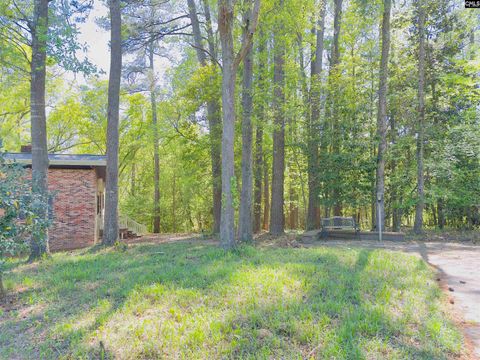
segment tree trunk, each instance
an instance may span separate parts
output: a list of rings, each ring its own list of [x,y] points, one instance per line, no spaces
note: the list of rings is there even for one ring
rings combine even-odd
[[[232,249],[235,245],[234,230],[234,212],[232,187],[236,183],[234,175],[234,144],[235,110],[235,89],[236,71],[240,63],[244,58],[251,46],[251,42],[258,22],[258,17],[260,6],[260,0],[255,0],[251,17],[251,22],[247,24],[248,28],[242,42],[241,48],[236,56],[234,56],[233,31],[234,23],[234,0],[218,0],[218,26],[222,48],[223,71],[222,82],[222,99],[223,121],[222,144],[222,207],[220,229],[221,245],[226,249]]]
[[[210,53],[213,57],[212,61],[217,58],[217,50],[215,44],[215,37],[213,31],[211,17],[209,2],[208,0],[203,0],[203,4],[205,16],[207,37],[207,41]]]
[[[285,118],[283,106],[285,102],[285,96],[284,92],[285,78],[284,66],[285,58],[285,50],[283,36],[280,32],[282,28],[278,23],[274,33],[274,92],[273,107],[274,115],[273,148],[272,185],[271,210],[270,215],[270,233],[273,235],[280,235],[284,233],[284,181],[285,159]],[[280,0],[280,7],[283,7],[283,0]]]
[[[385,230],[385,203],[384,199],[385,187],[385,156],[387,145],[387,107],[388,75],[388,68],[390,41],[390,22],[391,0],[384,0],[383,18],[381,32],[381,61],[379,75],[379,92],[377,122],[377,134],[378,140],[377,165],[376,178],[377,206],[376,211],[377,215],[376,228]]]
[[[308,167],[308,186],[309,190],[308,205],[306,225],[307,230],[311,230],[317,227],[317,216],[319,208],[319,184],[318,173],[320,169],[318,157],[320,134],[320,121],[321,99],[320,94],[322,65],[324,44],[324,30],[325,20],[326,0],[320,0],[320,11],[318,20],[314,31],[316,35],[316,44],[311,64],[311,107],[310,122],[308,132],[307,157]]]
[[[222,123],[220,105],[218,99],[212,99],[207,104],[207,110],[210,132],[210,147],[212,167],[213,204],[213,216],[214,220],[213,233],[217,235],[220,231],[221,207],[222,196],[221,153]],[[209,51],[212,57],[211,61],[216,67],[217,51],[215,44],[215,39],[212,28],[212,24],[210,12],[210,7],[207,0],[203,0],[206,24],[207,40]]]
[[[264,116],[265,116],[263,103],[261,101],[259,105],[256,127],[255,152],[254,177],[254,227],[253,231],[256,233],[260,232],[262,223],[261,217],[262,197],[262,169],[265,165],[263,163],[263,128]],[[263,74],[265,70],[265,64],[262,57],[265,50],[262,36],[261,35],[258,50],[259,57],[258,72],[258,82],[261,89],[263,86]]]
[[[438,226],[442,231],[445,225],[444,206],[444,203],[443,198],[439,198],[437,201],[437,210]]]
[[[238,237],[240,242],[249,242],[253,240],[252,201],[253,182],[252,165],[252,126],[251,122],[252,106],[253,57],[252,54],[252,47],[251,43],[244,58],[243,79],[242,108],[243,109],[242,128],[242,160],[241,164],[242,172],[242,179],[241,198],[239,214],[239,224]],[[251,11],[247,11],[244,20],[246,25],[245,32],[248,31],[248,25],[250,21]]]
[[[220,108],[217,100],[212,100],[207,103],[207,114],[210,131],[210,149],[212,168],[213,208],[213,218],[214,222],[213,227],[213,233],[217,235],[220,231],[221,208],[222,196],[222,179],[221,156],[221,145],[222,123],[220,116]]]
[[[0,271],[0,304],[3,303],[6,297],[6,291],[4,287],[3,280],[3,274],[1,270]]]
[[[132,197],[135,197],[136,193],[136,166],[135,162],[132,162],[131,174],[131,178],[130,193]]]
[[[153,141],[154,159],[154,194],[153,229],[153,233],[160,233],[160,189],[159,185],[160,179],[159,152],[159,145],[158,122],[157,118],[156,87],[154,65],[154,42],[152,38],[149,45],[149,58],[150,82],[150,98],[152,118]]]
[[[332,140],[332,152],[334,156],[340,155],[341,145],[341,136],[339,126],[339,112],[336,105],[336,98],[337,96],[336,87],[333,83],[334,76],[337,71],[337,68],[340,62],[340,53],[339,40],[341,27],[342,5],[344,0],[334,0],[334,30],[332,50],[330,66],[330,88],[334,87],[331,96],[332,131],[331,142]],[[342,206],[340,197],[341,195],[340,187],[342,183],[340,171],[338,169],[338,164],[334,164],[335,172],[336,184],[334,185],[332,194],[334,207],[334,216],[342,216]]]
[[[258,119],[256,130],[255,151],[254,181],[254,226],[253,230],[256,234],[260,231],[261,227],[261,216],[262,194],[262,184],[263,152],[263,124],[259,123],[263,120]]]
[[[218,19],[221,45],[222,49],[223,75],[222,73],[222,101],[223,121],[222,144],[222,201],[220,229],[220,239],[222,247],[229,250],[235,246],[234,229],[234,212],[232,186],[235,182],[234,173],[234,140],[235,106],[235,80],[236,76],[234,64],[233,26],[234,14],[234,5],[233,0],[219,0],[218,5]]]
[[[435,205],[431,204],[432,205],[427,205],[427,209],[430,208],[432,215],[433,224],[436,228],[438,226],[437,211]]]
[[[392,231],[399,232],[401,228],[401,210],[398,206],[399,197],[398,194],[400,193],[399,189],[395,186],[391,186],[391,190],[392,194],[391,196],[392,210]],[[396,144],[396,133],[395,118],[393,115],[391,118],[391,130],[392,144]],[[391,168],[392,174],[395,174],[397,170],[397,162],[395,158],[393,158],[391,164]]]
[[[103,239],[103,244],[108,245],[113,245],[118,238],[118,164],[119,142],[119,100],[122,60],[121,37],[121,11],[120,0],[109,0],[111,28],[111,48],[110,69],[108,89],[107,141],[106,193],[105,208],[105,221]]]
[[[263,191],[264,202],[263,223],[263,227],[262,225],[263,230],[269,230],[270,210],[270,196],[269,191],[270,193],[269,186],[269,179],[268,162],[267,164],[266,156],[264,154],[263,163],[263,172],[264,170],[263,179],[264,188]]]
[[[425,82],[425,6],[423,0],[417,0],[418,20],[419,46],[418,58],[418,112],[417,135],[417,148],[416,152],[417,164],[417,201],[415,214],[414,229],[414,233],[421,233],[423,230],[423,212],[425,204],[424,195],[424,168],[423,164],[424,148],[424,129],[425,107],[425,96],[424,94]]]
[[[31,26],[32,38],[31,83],[30,101],[31,121],[32,159],[32,191],[38,198],[40,205],[35,207],[35,215],[40,219],[45,220],[39,222],[40,228],[33,230],[31,241],[31,251],[29,260],[32,261],[49,252],[48,235],[48,229],[42,225],[47,221],[48,213],[48,157],[46,124],[45,101],[46,57],[48,22],[48,0],[35,0],[33,21]]]
[[[210,151],[212,171],[212,202],[213,218],[214,222],[213,227],[213,233],[219,233],[220,229],[221,199],[222,190],[221,186],[221,139],[221,124],[219,104],[215,98],[207,102],[207,117],[209,125],[210,137]],[[192,25],[197,58],[201,66],[207,66],[207,58],[203,46],[202,37],[197,14],[196,5],[194,0],[188,0],[189,14]],[[207,25],[207,36],[209,51],[212,56],[216,56],[216,54],[211,26],[210,11],[208,3],[204,1],[204,7]],[[215,64],[214,59],[211,62]]]
[[[174,172],[173,177],[172,196],[172,214],[173,232],[176,233],[177,231],[176,210],[177,205],[176,202],[176,175]]]
[[[292,185],[292,180],[289,185],[289,228],[292,229],[297,229],[298,227],[298,195]]]

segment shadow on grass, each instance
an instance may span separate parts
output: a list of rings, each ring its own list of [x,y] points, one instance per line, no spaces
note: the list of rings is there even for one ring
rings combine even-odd
[[[314,268],[313,273],[323,271],[323,276],[318,283],[313,283],[306,295],[287,304],[268,305],[255,310],[252,317],[239,317],[229,325],[235,327],[235,323],[240,323],[243,331],[237,347],[231,350],[235,357],[242,358],[252,354],[261,354],[266,357],[298,357],[298,350],[290,353],[296,342],[303,343],[302,358],[323,358],[356,359],[370,358],[365,353],[369,340],[379,340],[381,344],[388,344],[402,356],[417,359],[438,359],[447,358],[446,354],[441,354],[431,349],[427,349],[405,342],[399,330],[403,326],[366,300],[363,278],[363,272],[368,263],[372,250],[360,250],[354,266],[343,263],[336,255],[328,254],[303,257],[297,262],[289,262],[284,265],[311,263]],[[291,325],[301,319],[305,311],[319,321],[314,326],[324,326],[326,330],[323,334],[324,338],[320,337],[315,338],[298,336],[298,329]],[[286,308],[299,309],[298,313],[277,322],[273,327],[269,327],[269,322],[258,319],[269,319],[279,313],[284,312]],[[282,339],[282,354],[270,353],[272,341],[277,338]],[[294,273],[300,280],[306,276],[305,271],[298,270]],[[261,335],[267,327],[272,335],[265,340]],[[436,296],[432,293],[428,300],[434,301]],[[380,279],[370,279],[375,282]]]
[[[374,250],[349,251],[350,261],[339,257],[341,251],[242,248],[233,254],[214,247],[189,243],[155,245],[139,245],[125,252],[99,249],[74,257],[56,256],[55,261],[43,263],[36,274],[19,272],[18,279],[32,277],[31,281],[38,285],[33,297],[24,300],[40,309],[22,317],[8,316],[0,317],[0,332],[6,331],[7,337],[0,336],[0,348],[16,346],[22,340],[31,350],[31,355],[43,357],[66,355],[86,341],[90,344],[90,355],[98,357],[101,351],[100,340],[92,334],[119,312],[135,291],[142,293],[146,287],[159,284],[167,289],[187,289],[211,296],[210,292],[213,287],[230,286],[233,276],[247,266],[255,272],[263,268],[288,269],[289,275],[302,285],[302,293],[294,294],[288,299],[266,299],[245,306],[243,315],[222,319],[227,353],[233,357],[256,356],[287,357],[297,355],[300,350],[303,357],[317,357],[355,359],[364,358],[366,343],[376,340],[414,358],[440,358],[432,350],[406,343],[400,333],[401,325],[385,313],[385,309],[376,307],[374,295],[385,286],[385,275],[365,271]],[[7,334],[26,334],[32,323],[36,332],[45,334],[39,347],[29,335],[11,342]],[[400,279],[390,279],[390,286],[395,287]],[[431,294],[430,302],[435,300],[436,294]]]

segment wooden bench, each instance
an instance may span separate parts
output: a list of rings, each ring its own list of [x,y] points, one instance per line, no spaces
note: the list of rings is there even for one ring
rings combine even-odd
[[[350,230],[354,231],[355,235],[358,236],[360,229],[353,217],[345,217],[336,216],[329,218],[322,218],[321,221],[321,235],[320,233],[321,238],[327,237],[329,231],[342,230]]]

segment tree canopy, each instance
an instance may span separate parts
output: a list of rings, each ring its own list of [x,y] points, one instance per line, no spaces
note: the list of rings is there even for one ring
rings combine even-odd
[[[274,232],[318,227],[320,218],[336,215],[353,216],[365,230],[375,228],[377,221],[378,164],[383,164],[383,203],[385,226],[396,231],[413,227],[416,211],[422,213],[422,228],[470,228],[480,226],[480,211],[479,16],[456,0],[442,0],[426,5],[421,1],[392,2],[388,30],[385,26],[385,10],[390,1],[334,0],[265,0],[259,3],[258,25],[251,27],[255,1],[232,2],[203,0],[121,1],[123,63],[120,96],[118,184],[120,211],[149,226],[151,230],[166,232],[219,231],[220,210],[229,205],[229,236],[237,228],[240,211],[255,231],[272,226]],[[81,24],[93,2],[52,1],[47,58],[46,104],[48,151],[107,154],[107,82],[101,74],[92,75],[93,64],[76,56],[88,44],[67,40],[79,34]],[[0,4],[0,135],[7,150],[17,152],[21,144],[29,143],[30,87],[28,79],[31,40],[28,29],[32,10],[28,1],[11,1]],[[389,33],[388,56],[382,58],[382,28]],[[85,71],[85,80],[71,81],[71,71]],[[225,103],[227,89],[237,89]]]

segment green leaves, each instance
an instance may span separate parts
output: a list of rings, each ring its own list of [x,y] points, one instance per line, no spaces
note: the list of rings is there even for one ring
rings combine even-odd
[[[37,218],[35,214],[35,207],[40,203],[42,207],[45,202],[40,202],[31,191],[29,177],[27,173],[20,164],[8,162],[4,157],[0,146],[0,172],[1,176],[0,187],[0,227],[0,263],[5,255],[12,256],[24,251],[28,248],[28,241],[33,232],[43,232],[49,225],[49,221]]]

